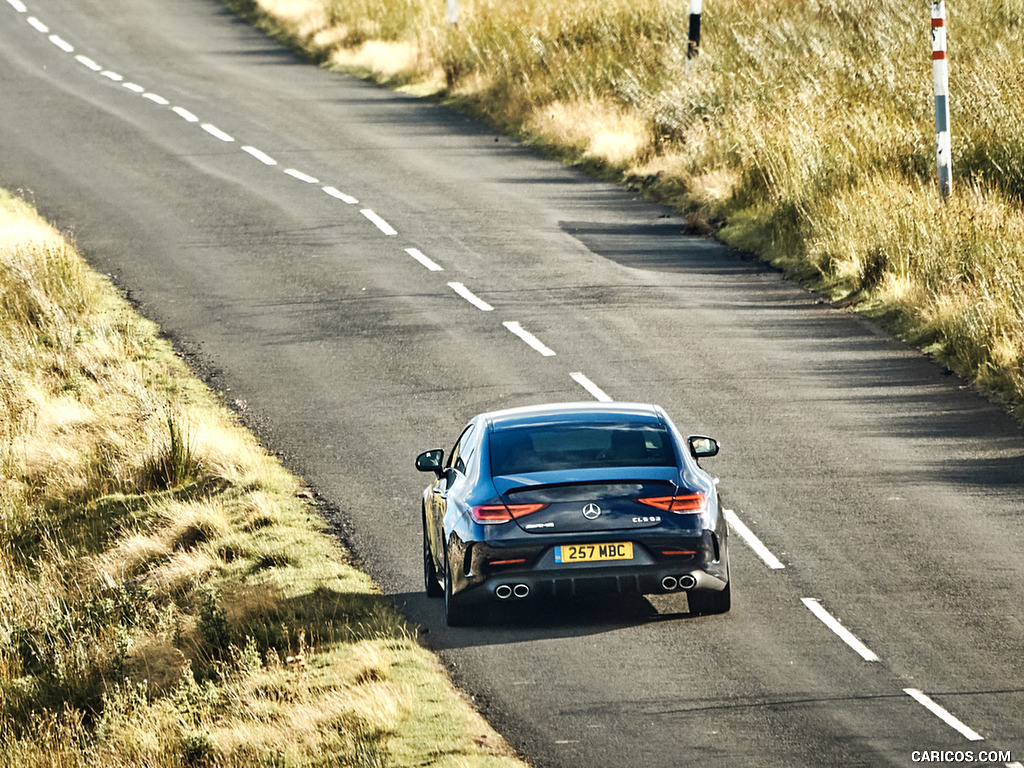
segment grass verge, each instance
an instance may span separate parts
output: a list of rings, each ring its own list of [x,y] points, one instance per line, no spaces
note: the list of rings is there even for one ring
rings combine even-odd
[[[961,2],[948,9],[955,198],[946,206],[936,198],[929,6],[890,0],[868,3],[718,0],[703,10],[701,56],[687,60],[688,5],[673,0],[460,0],[458,27],[448,27],[441,0],[224,0],[318,61],[413,92],[442,98],[564,159],[644,192],[684,213],[690,228],[756,254],[841,303],[870,314],[1024,417],[1024,115],[1014,106],[1024,102],[1024,7],[1018,2]]]
[[[153,325],[139,317],[108,284],[86,268],[72,247],[20,200],[0,191],[0,606],[0,764],[63,767],[107,766],[522,766],[503,743],[458,695],[435,660],[324,527],[311,497],[186,369]]]

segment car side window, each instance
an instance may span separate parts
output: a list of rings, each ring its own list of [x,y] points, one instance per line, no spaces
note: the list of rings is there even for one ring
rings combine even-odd
[[[474,428],[471,424],[463,432],[458,439],[453,447],[448,459],[446,466],[447,470],[452,468],[465,475],[467,463],[472,454],[471,436]]]

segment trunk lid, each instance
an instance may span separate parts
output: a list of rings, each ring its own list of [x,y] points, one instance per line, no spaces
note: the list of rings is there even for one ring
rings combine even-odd
[[[538,534],[635,530],[659,525],[666,512],[642,503],[637,499],[672,496],[677,486],[678,469],[669,468],[653,473],[649,467],[641,470],[642,477],[632,478],[620,468],[613,473],[606,470],[582,470],[568,477],[565,471],[536,473],[514,477],[495,477],[495,484],[505,504],[545,504],[542,509],[515,520],[525,532]]]

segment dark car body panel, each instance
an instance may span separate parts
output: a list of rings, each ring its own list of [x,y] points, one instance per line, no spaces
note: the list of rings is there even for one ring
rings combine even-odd
[[[636,498],[657,497],[673,494],[675,487],[672,483],[653,479],[589,482],[565,482],[519,486],[501,494],[502,500],[511,505],[528,504],[545,504],[543,508],[526,516],[514,519],[518,526],[530,533],[589,533],[601,531],[629,530],[658,525],[663,517],[657,510],[638,502]],[[581,510],[591,504],[597,515],[589,520]]]
[[[633,404],[581,403],[530,407],[482,414],[471,420],[439,468],[431,455],[420,469],[436,472],[423,497],[425,557],[454,602],[467,606],[483,604],[516,594],[570,596],[586,592],[651,593],[674,591],[680,585],[697,592],[721,592],[729,586],[728,529],[720,508],[716,481],[698,465],[689,440],[683,437],[659,407]],[[492,438],[511,435],[518,429],[535,436],[533,453],[516,468],[510,452],[495,460],[491,449],[506,450],[510,443]],[[623,451],[602,449],[599,440],[614,438],[646,434],[646,442],[635,460]],[[662,507],[677,496],[695,499],[700,509],[677,512]],[[506,508],[521,516],[498,521]],[[491,476],[492,464],[512,473]],[[569,442],[561,441],[557,430],[565,430]],[[575,561],[578,556],[602,559]]]

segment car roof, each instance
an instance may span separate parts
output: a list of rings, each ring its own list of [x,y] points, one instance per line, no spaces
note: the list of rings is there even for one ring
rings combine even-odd
[[[497,430],[523,426],[556,423],[570,423],[605,422],[609,421],[647,423],[663,421],[664,414],[661,408],[653,404],[632,403],[572,402],[570,403],[555,403],[511,408],[482,414],[478,417],[482,422],[487,423]]]

